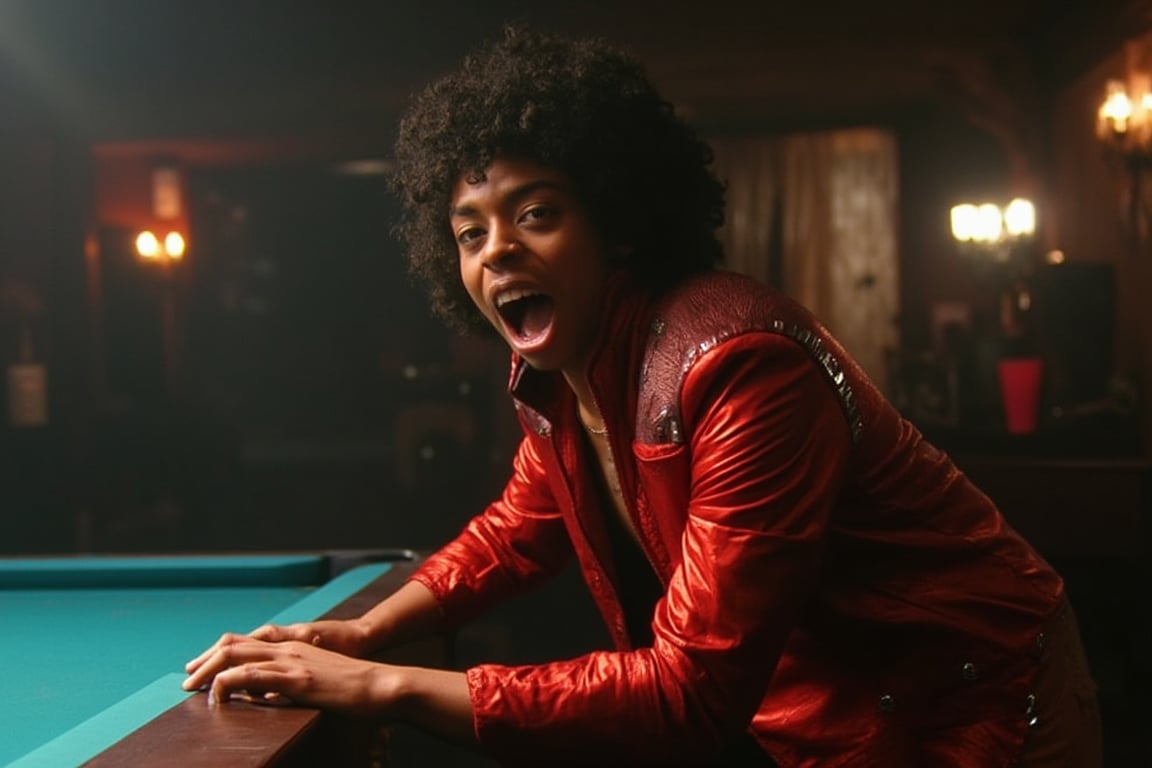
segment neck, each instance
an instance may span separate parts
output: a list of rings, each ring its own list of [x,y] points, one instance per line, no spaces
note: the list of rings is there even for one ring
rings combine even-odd
[[[565,370],[564,377],[577,400],[578,410],[578,416],[585,427],[594,433],[604,429],[604,424],[602,416],[598,408],[590,386],[586,372],[582,371],[577,375]]]

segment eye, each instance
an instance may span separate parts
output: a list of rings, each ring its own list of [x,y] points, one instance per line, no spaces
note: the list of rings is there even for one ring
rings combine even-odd
[[[485,234],[482,228],[475,226],[466,226],[457,231],[456,236],[457,242],[462,246],[467,246],[474,243]]]
[[[521,223],[528,224],[549,222],[559,216],[559,210],[551,206],[541,204],[537,204],[529,207],[522,213],[520,219]]]

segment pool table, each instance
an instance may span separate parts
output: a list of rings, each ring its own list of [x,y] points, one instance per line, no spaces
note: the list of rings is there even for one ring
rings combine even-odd
[[[391,550],[366,552],[22,558],[0,559],[0,676],[5,690],[0,698],[0,765],[22,768],[37,766],[168,766],[361,765],[386,763],[386,732],[368,723],[352,722],[305,707],[259,705],[236,701],[209,708],[205,694],[182,691],[183,664],[226,631],[245,631],[267,622],[281,623],[356,616],[401,585],[419,558],[411,551]],[[450,640],[445,636],[393,652],[382,658],[400,663],[443,665],[450,663]]]

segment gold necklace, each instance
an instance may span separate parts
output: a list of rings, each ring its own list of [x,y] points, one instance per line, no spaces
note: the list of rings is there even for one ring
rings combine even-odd
[[[581,419],[582,426],[592,435],[603,438],[607,436],[608,432],[607,427],[597,429],[586,423]]]

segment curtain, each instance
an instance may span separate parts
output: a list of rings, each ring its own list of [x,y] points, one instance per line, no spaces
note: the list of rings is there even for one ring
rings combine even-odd
[[[726,255],[725,267],[771,282],[814,312],[848,349],[881,389],[887,390],[887,358],[898,342],[897,326],[899,273],[897,243],[898,172],[895,138],[886,130],[864,128],[775,137],[713,139],[717,171],[728,190],[727,220],[720,234]]]
[[[717,172],[726,187],[726,210],[725,223],[719,234],[724,249],[726,268],[749,275],[766,282],[777,283],[780,275],[778,223],[781,187],[780,153],[778,142],[757,138],[712,141]]]

